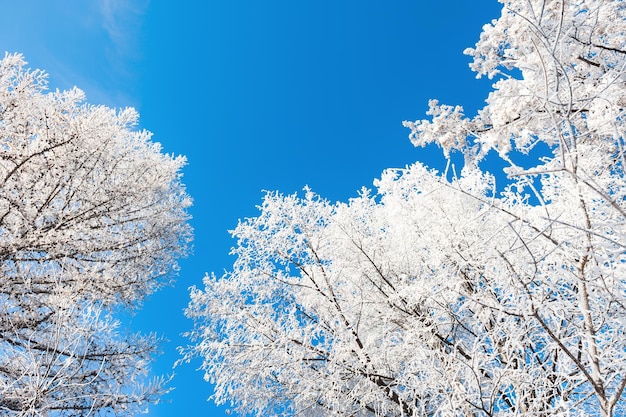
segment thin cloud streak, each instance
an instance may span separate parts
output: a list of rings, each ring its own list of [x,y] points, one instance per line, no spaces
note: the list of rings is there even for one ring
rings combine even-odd
[[[125,77],[132,77],[129,68],[128,61],[136,61],[141,59],[141,29],[144,17],[147,12],[149,4],[149,0],[98,0],[98,11],[100,15],[102,28],[105,32],[111,44],[105,50],[106,57],[112,69]]]

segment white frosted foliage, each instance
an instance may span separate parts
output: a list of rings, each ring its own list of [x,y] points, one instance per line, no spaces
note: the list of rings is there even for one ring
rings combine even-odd
[[[185,254],[190,235],[186,211],[190,203],[180,179],[184,158],[165,155],[147,131],[136,130],[138,115],[134,109],[117,110],[87,104],[81,90],[46,92],[46,74],[40,70],[28,70],[21,55],[6,55],[0,62],[0,281],[0,415],[13,417],[52,416],[133,415],[158,399],[165,388],[162,380],[146,381],[149,359],[156,353],[157,341],[152,335],[127,334],[111,316],[122,309],[138,307],[144,297],[168,282],[176,268],[176,259]]]
[[[466,161],[459,173],[439,173],[419,163],[385,171],[372,189],[347,202],[332,203],[306,189],[304,196],[267,193],[256,217],[242,220],[232,233],[236,239],[234,268],[221,277],[206,276],[203,289],[194,288],[187,314],[196,322],[185,358],[201,357],[206,375],[217,385],[213,398],[219,403],[230,403],[238,413],[256,415],[365,416],[620,416],[626,414],[626,190],[624,145],[626,94],[626,7],[622,1],[515,0],[503,2],[502,17],[485,26],[478,44],[465,52],[473,57],[472,70],[496,80],[485,106],[474,119],[465,116],[461,107],[430,102],[429,120],[405,122],[415,146],[438,143],[446,156],[459,151]],[[496,176],[480,170],[488,151],[507,165],[508,184],[496,186]],[[541,143],[545,153],[529,170],[518,166],[512,160]]]

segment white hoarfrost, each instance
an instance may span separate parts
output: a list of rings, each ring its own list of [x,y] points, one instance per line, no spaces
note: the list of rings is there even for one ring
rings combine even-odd
[[[201,357],[207,378],[217,386],[213,398],[219,403],[229,402],[237,412],[256,415],[369,416],[617,416],[626,413],[626,192],[624,143],[626,95],[626,3],[616,0],[518,0],[503,2],[502,16],[486,26],[475,48],[465,51],[474,58],[472,70],[497,80],[483,110],[473,120],[463,116],[461,108],[430,102],[429,121],[407,122],[415,146],[438,142],[446,155],[460,151],[467,162],[459,177],[444,176],[418,163],[404,169],[387,170],[377,182],[375,193],[365,190],[350,202],[333,204],[307,190],[304,196],[267,193],[258,216],[241,221],[232,234],[237,240],[234,267],[222,277],[206,276],[203,289],[193,289],[187,315],[196,322],[185,357]],[[479,169],[489,149],[509,164],[507,186],[496,187],[495,177]],[[513,160],[539,143],[549,150],[529,170],[516,166]]]
[[[151,141],[149,132],[134,130],[138,115],[133,109],[119,110],[85,104],[83,93],[77,89],[46,93],[46,74],[40,71],[28,70],[21,55],[6,55],[0,64],[0,415],[14,417],[57,416],[132,415],[157,399],[165,388],[162,380],[146,381],[147,364],[157,348],[154,337],[126,333],[110,315],[121,308],[134,308],[147,295],[169,281],[178,257],[184,255],[190,236],[186,210],[190,202],[180,181],[184,158],[165,155],[158,144]]]

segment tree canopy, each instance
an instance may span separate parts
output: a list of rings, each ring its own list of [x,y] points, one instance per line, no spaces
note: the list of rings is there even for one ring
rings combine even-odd
[[[149,360],[158,348],[155,337],[124,332],[113,315],[118,311],[137,307],[143,298],[168,282],[177,268],[175,260],[186,253],[191,234],[186,210],[191,203],[181,182],[181,169],[186,159],[164,154],[149,132],[135,129],[139,115],[132,109],[117,110],[86,104],[81,90],[47,92],[46,74],[39,70],[29,70],[21,55],[6,55],[0,62],[0,272],[0,414],[8,416],[51,416],[132,415],[154,401],[166,389],[163,378],[150,382],[145,377]]]
[[[486,25],[476,46],[465,51],[473,58],[471,69],[496,81],[484,107],[473,119],[465,116],[461,107],[430,102],[429,119],[405,123],[415,146],[436,142],[448,157],[456,152],[464,157],[463,169],[438,172],[419,163],[384,172],[373,191],[365,189],[349,202],[332,203],[306,189],[303,196],[267,192],[257,217],[242,220],[232,232],[236,239],[234,268],[223,276],[207,275],[202,289],[193,288],[187,314],[195,323],[184,358],[201,357],[207,380],[215,384],[214,401],[231,404],[236,412],[255,415],[416,416],[504,416],[508,415],[615,416],[625,412],[626,362],[626,191],[624,146],[626,97],[626,5],[620,0],[503,0],[502,17]],[[504,186],[501,173],[487,173],[488,158],[497,158],[507,164]],[[546,149],[541,158],[521,157],[540,145]]]

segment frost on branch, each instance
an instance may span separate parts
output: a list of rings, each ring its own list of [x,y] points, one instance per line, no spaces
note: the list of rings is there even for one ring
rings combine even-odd
[[[428,114],[433,116],[433,122],[420,121],[406,124],[411,128],[411,140],[418,147],[435,139],[441,141],[445,152],[455,149],[465,152],[472,151],[474,146],[454,146],[464,143],[462,126],[470,144],[478,146],[478,156],[483,157],[492,148],[505,155],[512,149],[527,152],[540,141],[554,147],[570,149],[574,146],[574,135],[596,141],[616,140],[623,137],[623,119],[626,106],[625,83],[626,47],[626,7],[622,1],[614,0],[565,1],[555,0],[534,0],[530,1],[503,1],[502,16],[484,27],[479,42],[464,52],[474,58],[470,67],[480,77],[485,75],[496,80],[493,91],[486,100],[487,106],[471,121],[461,121],[449,107],[431,108]],[[442,124],[440,114],[455,116],[446,118],[452,123]],[[453,122],[461,122],[459,126],[454,126]]]
[[[462,171],[460,177],[443,175],[417,163],[403,169],[388,169],[370,190],[345,203],[332,203],[306,190],[305,196],[267,193],[256,217],[242,220],[232,233],[236,239],[234,267],[222,277],[207,276],[202,289],[195,288],[186,314],[194,320],[190,346],[183,350],[185,358],[201,357],[206,377],[215,384],[214,401],[231,404],[240,414],[267,415],[414,417],[592,416],[609,417],[626,415],[626,180],[624,174],[624,112],[626,51],[624,3],[620,1],[506,1],[501,18],[486,27],[475,49],[470,50],[475,71],[498,79],[484,109],[472,121],[464,117],[461,108],[429,103],[432,120],[407,123],[414,144],[439,143],[447,157],[455,149],[473,163],[495,148],[511,174],[506,187],[496,188],[495,177],[480,170],[478,164]],[[515,166],[513,150],[527,152],[539,143],[547,150],[532,169]]]
[[[467,146],[466,137],[470,131],[470,124],[469,120],[463,117],[463,109],[459,106],[453,107],[445,105],[440,105],[436,99],[429,102],[429,108],[427,115],[432,116],[432,122],[427,120],[412,122],[404,122],[404,126],[411,129],[410,139],[414,146],[419,147],[435,142],[442,148],[445,156],[449,158],[451,150],[466,151]]]
[[[164,389],[163,380],[146,381],[147,364],[155,352],[157,340],[152,336],[126,334],[110,314],[122,308],[134,308],[148,295],[170,280],[177,258],[185,254],[190,235],[186,211],[190,203],[180,179],[184,158],[163,155],[159,144],[151,141],[149,132],[135,130],[138,115],[133,109],[117,110],[84,103],[84,94],[78,89],[46,93],[46,73],[26,69],[21,55],[7,55],[0,62],[0,278],[0,414],[8,416],[51,416],[132,415],[157,399]]]

